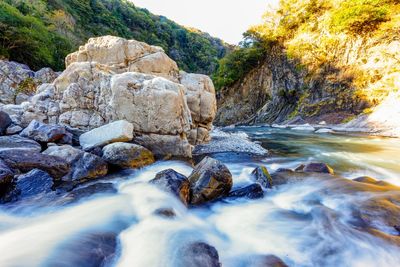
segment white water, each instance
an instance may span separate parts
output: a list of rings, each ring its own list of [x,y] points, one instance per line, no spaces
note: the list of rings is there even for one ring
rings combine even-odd
[[[124,267],[179,266],[180,249],[190,242],[200,240],[214,246],[218,251],[223,266],[256,266],[255,257],[274,253],[290,266],[400,266],[400,248],[360,230],[350,225],[351,215],[350,208],[355,202],[370,198],[369,194],[354,194],[345,196],[338,194],[322,194],[327,184],[313,180],[287,185],[267,191],[262,200],[239,200],[215,203],[211,206],[188,210],[174,197],[147,183],[159,171],[170,168],[187,175],[192,171],[187,163],[176,161],[163,161],[114,180],[118,193],[113,195],[99,195],[73,205],[60,207],[56,205],[45,208],[32,206],[20,207],[0,207],[0,267],[59,266],[76,266],[77,259],[84,254],[83,242],[88,234],[115,231],[118,235],[117,256],[108,265]],[[360,173],[381,173],[383,179],[395,181],[397,170],[392,168],[399,162],[390,153],[368,152],[340,151],[332,149],[332,137],[326,137],[331,143],[324,150],[318,145],[309,148],[313,153],[303,152],[287,158],[279,154],[263,160],[270,169],[295,166],[306,158],[326,158],[337,164],[350,160],[351,164],[342,168],[341,172],[356,176]],[[250,184],[250,171],[261,162],[245,159],[232,161],[222,158],[233,174],[235,186]],[[159,208],[173,208],[177,218],[164,218],[153,213]],[[378,145],[396,149],[389,138]],[[299,137],[287,142],[304,143]],[[250,135],[256,136],[255,129],[250,129]],[[385,162],[385,157],[392,158],[393,162]],[[350,139],[353,149],[356,140]]]

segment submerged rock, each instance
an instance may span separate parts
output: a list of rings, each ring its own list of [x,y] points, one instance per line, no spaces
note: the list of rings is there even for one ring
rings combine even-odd
[[[40,152],[42,148],[40,144],[33,140],[27,138],[21,137],[17,135],[12,135],[14,136],[0,136],[0,152],[22,152],[26,151],[35,152]]]
[[[233,198],[241,198],[256,199],[263,198],[264,194],[264,193],[260,184],[256,183],[257,184],[252,184],[243,188],[236,190],[233,191],[229,193],[228,197]]]
[[[219,161],[209,157],[205,157],[200,163],[196,165],[192,173],[188,178],[190,182],[191,186],[191,199],[190,203],[194,205],[198,205],[210,201],[214,200],[220,197],[227,196],[231,190],[233,182],[231,173],[226,166]]]
[[[309,163],[305,165],[302,171],[305,172],[310,172],[323,173],[334,174],[334,172],[332,168],[328,165],[324,163]]]
[[[63,181],[74,181],[78,182],[82,181],[95,179],[106,175],[108,171],[108,167],[106,162],[101,158],[97,156],[80,150],[68,145],[62,146],[52,146],[42,153],[49,155],[56,156],[63,158],[71,167],[70,172],[63,177]]]
[[[177,172],[172,169],[168,169],[161,172],[157,173],[156,177],[149,182],[155,185],[164,190],[173,194],[177,197],[186,205],[188,205],[190,200],[190,185],[189,181],[187,177]]]
[[[73,202],[78,201],[84,198],[90,197],[96,194],[112,194],[117,192],[117,190],[112,183],[97,183],[83,187],[78,188],[74,190],[67,194],[66,198],[69,202]]]
[[[252,171],[251,176],[253,180],[261,185],[265,188],[272,188],[273,185],[271,176],[265,166],[259,166]]]
[[[20,170],[22,172],[28,172],[34,169],[39,169],[44,171],[48,173],[55,179],[60,179],[69,172],[70,166],[67,161],[59,157],[39,153],[32,151],[28,151],[15,150],[11,151],[0,151],[0,159],[4,161],[8,166],[16,170]]]
[[[6,131],[7,128],[11,125],[12,121],[9,115],[6,113],[2,111],[0,111],[0,135],[3,135]]]
[[[39,122],[35,120],[33,120],[20,134],[20,136],[24,137],[29,138],[38,142],[45,143],[53,142],[57,142],[63,139],[68,134],[69,134],[63,126],[59,125],[50,125]]]
[[[127,121],[122,120],[116,121],[100,127],[87,132],[80,135],[79,140],[81,145],[84,150],[91,149],[91,148],[104,146],[111,143],[118,142],[122,142],[131,141],[133,138],[133,125]]]
[[[108,163],[118,167],[126,169],[127,168],[139,168],[154,163],[155,161],[154,157],[151,151],[139,145],[119,142],[117,143],[110,144],[106,146],[102,149],[103,154],[102,158]]]
[[[250,262],[248,262],[248,266],[257,267],[288,267],[281,259],[274,255],[266,255],[264,256],[254,256]]]
[[[195,242],[188,245],[182,249],[179,253],[179,258],[177,262],[176,266],[183,267],[221,267],[221,263],[219,262],[219,258],[218,251],[213,247],[203,242]]]

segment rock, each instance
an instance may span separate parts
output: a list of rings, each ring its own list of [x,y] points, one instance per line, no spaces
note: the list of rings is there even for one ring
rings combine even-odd
[[[19,176],[18,176],[15,182],[15,185],[12,191],[5,197],[6,201],[16,201],[25,198],[33,197],[40,194],[47,193],[52,191],[53,183],[53,179],[47,172],[37,169],[35,169],[27,173]]]
[[[333,133],[335,132],[331,129],[327,128],[322,128],[318,130],[314,133],[322,134],[327,133]]]
[[[285,168],[279,168],[274,172],[276,173],[287,172],[292,173],[295,172],[291,169]]]
[[[391,184],[387,182],[383,181],[380,181],[374,178],[367,176],[362,176],[364,177],[360,177],[353,179],[353,181],[370,184],[381,186],[391,186]]]
[[[11,182],[14,176],[14,171],[9,168],[4,161],[0,160],[0,194],[2,193],[6,186],[8,186]]]
[[[110,164],[117,166],[121,168],[139,168],[154,163],[155,161],[154,157],[151,151],[139,145],[127,143],[117,142],[118,143],[109,144],[103,148],[103,154],[102,158]]]
[[[315,128],[309,124],[307,123],[308,124],[301,125],[291,128],[292,130],[303,131],[308,131],[312,132],[315,131]]]
[[[30,70],[27,65],[21,64],[15,62],[4,60],[0,60],[0,104],[15,104],[15,100],[16,92],[19,90],[21,82],[33,80],[34,76],[34,72]]]
[[[286,121],[282,124],[289,125],[303,125],[307,124],[305,120],[300,116],[297,116],[294,118]]]
[[[172,218],[176,217],[176,214],[174,210],[169,208],[159,208],[161,209],[157,209],[154,213],[154,214],[164,217],[168,218]]]
[[[38,142],[44,143],[55,142],[62,140],[67,134],[66,128],[60,125],[50,125],[44,124],[35,120],[33,120],[20,134],[20,136],[32,139]]]
[[[72,144],[76,146],[80,146],[79,137],[86,131],[77,128],[69,127],[71,126],[66,126],[66,130],[71,134],[72,134]]]
[[[67,198],[69,198],[72,202],[80,200],[84,198],[90,197],[96,194],[112,194],[117,192],[117,191],[112,183],[98,183],[84,187],[75,189],[71,192],[67,194]]]
[[[296,167],[294,171],[297,172],[302,172],[304,170],[305,166],[306,165],[302,164],[300,165],[297,167]]]
[[[104,146],[111,143],[118,142],[125,142],[133,140],[133,125],[127,121],[121,120],[120,121],[116,121],[100,127],[92,130],[81,135],[79,138],[80,143],[83,149],[86,150],[91,148]]]
[[[23,128],[17,125],[13,126],[11,126],[7,128],[6,133],[6,135],[12,135],[20,133],[23,129]]]
[[[145,43],[134,40],[127,40],[119,37],[109,36],[101,36],[103,37],[90,38],[87,43],[79,48],[79,50],[71,54],[66,57],[66,63],[67,69],[73,62],[96,62],[106,66],[116,73],[133,72],[137,72],[157,75],[174,81],[178,80],[179,72],[177,64],[166,55],[161,47],[151,46]]]
[[[237,190],[235,190],[229,193],[228,197],[233,198],[241,198],[256,199],[263,198],[264,194],[264,193],[260,184],[256,183],[258,184],[253,184]]]
[[[7,151],[0,151],[0,159],[4,161],[10,168],[18,170],[22,172],[28,172],[34,169],[39,169],[45,171],[51,175],[55,179],[60,179],[69,172],[70,168],[69,164],[63,159],[59,157],[38,153],[34,151],[30,150],[11,150]]]
[[[303,172],[308,172],[323,173],[334,174],[334,172],[332,168],[328,165],[324,163],[309,163],[307,164],[306,164],[303,170]]]
[[[251,174],[251,178],[256,182],[263,186],[265,188],[272,188],[273,185],[271,176],[265,166],[259,166],[253,170]]]
[[[181,249],[179,253],[179,257],[177,266],[194,267],[220,267],[222,266],[219,260],[219,256],[217,250],[213,247],[203,242],[194,242]]]
[[[251,263],[250,261],[248,264],[248,266],[257,267],[288,267],[281,259],[274,255],[266,255],[264,256],[258,256],[252,257]]]
[[[149,134],[145,134],[147,135],[142,134],[135,137],[135,142],[147,148],[153,152],[157,156],[173,156],[184,157],[188,158],[192,157],[192,151],[193,147],[189,143],[185,135],[167,135]]]
[[[52,83],[58,76],[59,75],[50,68],[43,68],[41,69],[35,73],[35,79],[40,81],[42,83]]]
[[[202,204],[208,201],[214,200],[220,197],[223,197],[228,195],[232,187],[233,182],[231,173],[226,166],[219,161],[209,157],[205,157],[200,163],[196,165],[192,173],[188,178],[190,182],[191,186],[191,204],[196,205]]]
[[[157,173],[156,177],[149,182],[156,185],[163,190],[171,193],[177,197],[186,205],[188,205],[190,201],[190,185],[189,181],[187,177],[171,169],[170,169]]]
[[[11,125],[12,121],[9,115],[6,113],[2,111],[0,111],[0,135],[3,135],[6,131],[7,128]]]
[[[108,167],[106,162],[101,158],[97,156],[80,150],[73,147],[69,145],[65,145],[61,146],[53,146],[48,148],[43,154],[60,157],[67,161],[71,167],[70,172],[63,177],[63,181],[69,181],[80,182],[94,179],[105,176],[108,171]]]
[[[11,136],[1,136],[0,139],[0,152],[5,152],[12,151],[16,152],[20,151],[20,152],[24,151],[39,152],[42,150],[41,145],[33,140],[18,136],[19,135],[15,135]]]

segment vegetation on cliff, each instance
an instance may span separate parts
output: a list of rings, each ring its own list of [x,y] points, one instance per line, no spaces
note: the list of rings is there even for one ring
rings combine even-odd
[[[344,111],[353,114],[357,114],[380,102],[390,93],[397,90],[396,81],[399,77],[400,61],[399,57],[400,37],[400,0],[281,0],[278,8],[268,10],[265,14],[263,23],[252,27],[245,33],[244,46],[234,52],[220,61],[220,66],[214,78],[218,88],[231,87],[235,82],[242,81],[250,71],[260,66],[274,44],[281,46],[287,58],[295,64],[302,82],[301,90],[295,93],[298,106],[291,116],[299,114],[311,117],[326,112],[337,112]],[[257,49],[260,61],[254,62],[247,57],[237,56],[250,49]],[[241,70],[246,65],[245,71]]]
[[[200,31],[183,27],[164,17],[154,15],[145,9],[137,8],[130,2],[125,0],[13,0],[0,1],[0,57],[28,64],[31,68],[36,69],[49,66],[57,70],[64,69],[64,57],[86,41],[91,37],[105,35],[114,35],[126,38],[131,38],[163,47],[167,54],[178,63],[183,70],[209,74],[213,72],[217,66],[218,60],[224,56],[228,48],[227,44],[220,40]]]

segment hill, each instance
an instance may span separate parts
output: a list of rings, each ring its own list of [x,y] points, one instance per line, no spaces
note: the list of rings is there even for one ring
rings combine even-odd
[[[268,11],[264,16],[264,23],[254,26],[246,32],[242,47],[237,49],[222,60],[214,79],[219,91],[219,105],[218,124],[228,124],[242,122],[279,123],[299,117],[311,123],[318,123],[324,121],[328,123],[339,123],[348,121],[360,114],[368,114],[386,98],[400,92],[400,34],[400,0],[281,0],[278,9]]]
[[[229,46],[222,41],[198,30],[186,28],[162,16],[157,16],[144,9],[136,7],[133,3],[125,0],[5,0],[0,2],[0,58],[5,58],[27,64],[34,70],[44,67],[50,67],[61,71],[64,67],[64,57],[69,53],[76,50],[79,45],[83,44],[91,37],[106,35],[112,35],[134,39],[162,47],[170,57],[176,61],[181,69],[187,71],[208,74],[212,73],[218,65],[218,60],[225,55]]]

